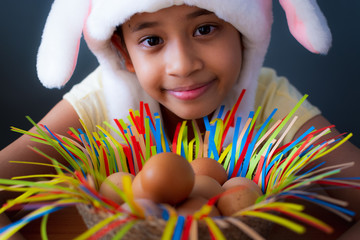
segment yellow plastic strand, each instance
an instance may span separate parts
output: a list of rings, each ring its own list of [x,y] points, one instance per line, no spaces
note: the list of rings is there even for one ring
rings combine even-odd
[[[285,227],[299,234],[303,234],[305,231],[305,227],[296,223],[285,218],[270,214],[262,212],[256,211],[245,211],[247,212],[242,212],[241,215],[246,216],[251,216],[261,218],[276,223]]]
[[[8,239],[13,235],[19,231],[20,229],[26,225],[26,223],[21,223],[23,224],[16,225],[16,226],[12,228],[7,230],[7,231],[2,234],[0,234],[0,239]]]
[[[8,161],[11,163],[26,164],[36,165],[49,167],[54,168],[58,166],[58,165],[46,163],[36,162],[20,161]],[[59,167],[64,170],[68,169],[66,168],[64,168],[61,164]]]
[[[181,155],[181,151],[182,145],[184,138],[184,134],[187,128],[186,127],[186,123],[188,122],[184,121],[183,122],[180,128],[178,137],[177,142],[177,146],[176,153],[179,155]],[[185,151],[185,156],[187,156],[187,154]]]
[[[200,209],[193,214],[193,217],[196,219],[200,219],[201,217],[209,215],[212,210],[213,210],[213,206],[207,205],[209,204],[204,204]]]
[[[230,151],[232,147],[232,143],[230,143],[221,154],[219,159],[218,161],[221,165],[222,163],[223,162],[225,158],[228,154]]]
[[[304,219],[305,219],[321,228],[321,229],[327,233],[330,233],[334,230],[331,227],[322,221],[307,214],[300,212],[294,211],[290,209],[286,209],[285,211],[294,215],[296,215]]]
[[[145,118],[145,143],[146,147],[145,156],[145,162],[150,158],[151,154],[151,149],[150,138],[151,140],[150,131],[150,120],[149,118]]]
[[[130,176],[127,175],[123,175],[122,177],[123,187],[126,198],[128,204],[133,213],[135,213],[138,217],[143,218],[145,217],[145,215],[144,211],[140,205],[135,202],[133,193],[131,183],[132,182]]]
[[[278,202],[272,202],[262,205],[264,206],[260,205],[260,209],[262,207],[268,207],[275,208],[279,207],[283,208],[290,209],[298,211],[303,211],[305,207],[303,205],[294,203]]]
[[[218,152],[219,154],[221,150],[220,147],[221,149],[221,144],[223,132],[222,130],[224,129],[223,125],[224,125],[223,121],[220,119],[216,119],[216,127],[214,139],[215,145]]]
[[[124,225],[122,225],[121,229],[120,229],[112,239],[112,240],[116,240],[120,239],[135,225],[137,221],[135,220],[133,220],[128,222]]]
[[[172,238],[173,233],[176,225],[177,220],[177,216],[176,211],[172,208],[168,206],[166,206],[167,210],[168,210],[169,214],[170,215],[162,235],[161,240],[171,240]]]
[[[187,160],[190,162],[194,161],[193,160],[194,152],[194,148],[193,150],[194,146],[194,143],[196,139],[195,138],[193,139],[189,142],[188,151]]]
[[[46,214],[42,219],[41,224],[41,228],[40,233],[41,231],[41,236],[42,240],[48,240],[47,231],[47,223],[49,215],[50,214]]]
[[[346,141],[354,135],[351,133],[349,133],[349,134],[336,144],[330,148],[326,151],[321,154],[318,155],[314,158],[317,159],[329,153],[334,150],[341,145]]]
[[[103,228],[110,223],[118,218],[118,217],[122,215],[119,213],[112,215],[97,223],[96,225],[89,229],[85,232],[79,236],[74,239],[75,240],[85,240],[89,238],[95,234],[95,233]]]
[[[207,224],[209,228],[213,234],[216,240],[226,240],[225,236],[223,234],[216,224],[214,222],[211,217],[206,217],[202,219],[207,223]]]

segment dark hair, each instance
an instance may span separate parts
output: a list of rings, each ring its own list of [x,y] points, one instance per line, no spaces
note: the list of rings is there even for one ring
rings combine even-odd
[[[115,34],[120,37],[121,41],[121,44],[124,49],[126,49],[126,47],[123,35],[122,26],[123,25],[118,25],[115,30],[113,34]]]

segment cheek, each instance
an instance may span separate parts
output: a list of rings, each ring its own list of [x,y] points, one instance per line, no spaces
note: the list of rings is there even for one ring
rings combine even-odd
[[[207,58],[212,60],[212,65],[225,81],[230,84],[235,82],[238,78],[241,70],[242,62],[242,50],[240,38],[237,36],[230,36],[225,39],[217,44],[217,46],[213,46]]]
[[[222,51],[223,55],[218,59],[221,59],[220,63],[222,68],[228,70],[224,73],[230,75],[237,79],[239,76],[241,70],[242,62],[242,50],[241,46],[240,41],[231,41],[225,45],[222,49]]]
[[[133,59],[133,64],[135,71],[135,73],[141,85],[144,89],[145,91],[150,92],[152,88],[156,88],[159,84],[157,79],[159,79],[158,73],[161,71],[159,71],[160,65],[158,64],[152,64],[153,60],[154,59],[148,59],[144,56],[140,56]]]

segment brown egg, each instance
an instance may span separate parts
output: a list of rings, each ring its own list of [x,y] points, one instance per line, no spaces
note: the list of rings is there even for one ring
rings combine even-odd
[[[186,199],[192,191],[195,177],[193,169],[187,160],[181,156],[174,153],[167,152],[169,153],[162,153],[152,156],[145,164],[141,172],[141,184],[144,191],[149,199],[157,203],[166,203],[174,205]]]
[[[237,186],[231,187],[225,191],[218,201],[217,206],[220,212],[223,216],[230,216],[243,209],[248,207],[252,205],[256,202],[256,200],[261,194],[253,188],[245,185],[240,185],[242,186]]]
[[[134,198],[145,199],[150,199],[150,196],[146,194],[146,193],[143,188],[141,182],[141,170],[135,177],[133,181],[132,182],[132,191],[133,189]]]
[[[100,187],[99,192],[102,195],[106,197],[119,204],[121,204],[124,202],[120,195],[116,193],[116,191],[108,184],[108,180],[109,181],[115,185],[115,186],[121,190],[123,189],[122,177],[125,175],[126,175],[130,176],[133,181],[134,177],[132,174],[124,172],[117,172],[108,176],[103,182]]]
[[[223,192],[224,191],[220,184],[213,178],[205,175],[196,175],[195,177],[195,181],[193,189],[190,195],[190,197],[195,196],[200,196],[209,199]]]
[[[206,175],[211,177],[218,181],[221,186],[227,179],[227,175],[226,171],[222,165],[217,161],[213,159],[204,157],[205,158],[198,158],[194,160],[190,163],[195,173],[195,175]]]
[[[188,215],[192,215],[197,211],[201,209],[207,202],[208,200],[202,197],[198,196],[194,196],[187,199],[182,203],[178,206],[176,208],[178,215],[186,216]],[[209,215],[211,217],[215,217],[220,216],[219,210],[214,206]]]
[[[230,188],[235,186],[239,186],[244,185],[249,187],[256,191],[261,195],[263,194],[259,186],[253,181],[247,178],[243,177],[235,177],[226,181],[222,186],[222,187],[226,190]]]

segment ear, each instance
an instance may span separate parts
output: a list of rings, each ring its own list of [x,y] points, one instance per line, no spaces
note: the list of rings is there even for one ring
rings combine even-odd
[[[288,24],[290,31],[295,38],[306,48],[310,51],[314,53],[326,54],[330,48],[332,39],[330,31],[326,19],[317,4],[316,0],[279,0],[281,5],[285,12]]]
[[[128,52],[125,46],[124,45],[123,40],[119,35],[115,34],[113,34],[111,38],[111,40],[113,44],[120,53],[122,56],[125,62],[125,66],[129,72],[135,73],[135,70]]]
[[[38,51],[37,60],[37,70],[39,79],[45,87],[52,88],[56,87],[59,88],[66,84],[66,83],[71,77],[75,68],[79,50],[80,41],[84,24],[89,13],[91,5],[89,0],[55,0],[52,6],[45,25],[40,46]]]

